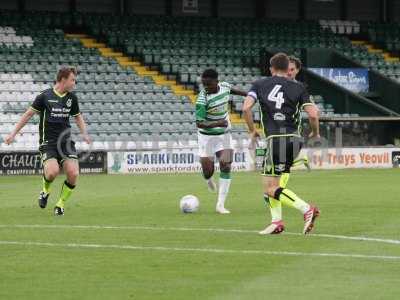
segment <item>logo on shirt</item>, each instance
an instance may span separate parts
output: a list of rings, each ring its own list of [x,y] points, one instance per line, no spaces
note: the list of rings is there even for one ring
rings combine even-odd
[[[228,109],[228,105],[226,104],[227,105],[220,106],[213,108],[209,109],[208,112],[209,113],[222,113],[227,111]]]
[[[72,99],[70,98],[68,99],[67,100],[66,105],[67,107],[71,107],[72,103]]]
[[[278,121],[282,121],[286,120],[285,114],[284,116],[282,113],[275,113],[273,117],[274,120]]]

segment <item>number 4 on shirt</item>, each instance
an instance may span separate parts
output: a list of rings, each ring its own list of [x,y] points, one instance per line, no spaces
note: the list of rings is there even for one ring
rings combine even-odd
[[[273,89],[271,91],[268,96],[268,100],[276,103],[275,105],[276,109],[281,109],[283,102],[284,104],[283,92],[279,92],[282,86],[280,85],[275,85]]]

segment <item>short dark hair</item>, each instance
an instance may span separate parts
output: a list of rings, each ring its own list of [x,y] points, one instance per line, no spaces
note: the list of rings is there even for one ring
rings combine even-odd
[[[62,66],[58,71],[56,79],[59,83],[64,77],[65,79],[69,77],[72,72],[75,76],[77,75],[77,71],[75,67],[67,66]]]
[[[284,53],[276,53],[270,60],[270,66],[276,70],[279,71],[287,71],[288,69],[289,64],[289,60],[288,56]]]
[[[289,56],[289,62],[294,63],[297,69],[300,70],[302,66],[301,60],[298,58],[294,56]]]
[[[203,70],[205,71],[203,72],[201,77],[203,78],[218,79],[218,72],[216,70],[212,69],[205,69],[207,70]]]

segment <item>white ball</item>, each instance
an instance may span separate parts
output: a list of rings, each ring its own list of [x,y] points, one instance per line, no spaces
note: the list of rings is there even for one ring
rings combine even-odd
[[[180,210],[184,213],[193,213],[199,210],[199,201],[197,197],[192,195],[185,195],[187,196],[182,197],[180,201]]]

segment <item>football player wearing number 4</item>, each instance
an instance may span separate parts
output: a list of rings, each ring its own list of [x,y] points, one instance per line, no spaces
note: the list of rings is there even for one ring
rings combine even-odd
[[[263,180],[264,200],[269,203],[272,218],[272,222],[259,234],[278,234],[284,231],[284,224],[282,218],[282,204],[295,208],[303,213],[304,221],[303,233],[307,235],[313,228],[315,220],[320,213],[318,208],[308,204],[292,191],[280,186],[281,174],[289,173],[294,160],[298,155],[302,146],[300,115],[301,108],[308,114],[311,129],[310,138],[319,137],[319,124],[318,109],[310,99],[306,90],[302,84],[287,78],[289,59],[285,53],[278,53],[272,57],[270,61],[272,77],[268,77],[254,82],[244,102],[243,111],[252,141],[260,137],[255,129],[251,109],[258,100],[262,113],[262,121],[267,144],[267,150],[265,155],[262,174]]]
[[[301,68],[301,60],[294,56],[289,56],[289,65],[287,77],[292,80],[296,82],[298,82],[296,79],[297,74],[300,72]],[[305,156],[300,156],[294,159],[292,167],[304,165],[307,169],[307,171],[311,171],[311,169],[309,161],[307,155],[303,155]],[[280,183],[281,188],[285,188],[287,185],[290,177],[290,173],[282,173]],[[266,197],[266,202],[268,203],[267,199]]]
[[[298,82],[296,79],[297,74],[300,72],[301,68],[301,60],[294,56],[289,56],[289,65],[287,77],[292,80],[296,82]],[[307,169],[308,171],[312,171],[311,170],[308,158],[305,154],[304,156],[298,156],[298,157],[294,159],[292,167],[304,165]],[[288,184],[290,177],[290,173],[283,172],[281,175],[280,182],[280,187],[285,188]],[[266,196],[264,201],[268,204],[269,204],[269,200]]]

